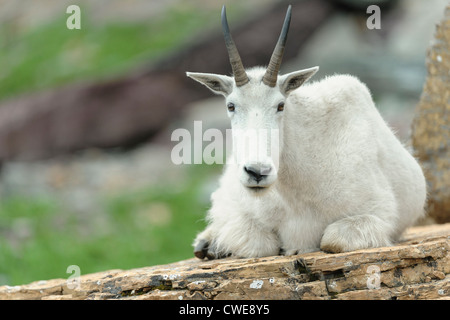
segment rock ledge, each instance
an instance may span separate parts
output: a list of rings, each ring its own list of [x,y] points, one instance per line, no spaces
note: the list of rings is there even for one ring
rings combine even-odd
[[[128,270],[113,270],[80,276],[79,286],[64,279],[57,279],[45,281],[37,281],[30,284],[18,286],[0,286],[0,300],[11,299],[40,299],[44,300],[101,299],[169,300],[230,299],[450,299],[450,224],[411,227],[404,235],[402,241],[395,246],[356,251],[338,254],[332,254],[317,252],[292,256],[277,256],[254,259],[227,259],[207,261],[201,261],[195,258],[171,264]]]

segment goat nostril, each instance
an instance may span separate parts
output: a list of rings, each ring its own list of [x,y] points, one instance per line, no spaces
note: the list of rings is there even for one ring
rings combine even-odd
[[[270,173],[271,169],[270,167],[268,168],[256,168],[252,166],[244,166],[244,168],[245,172],[258,182],[262,180],[264,177]]]
[[[258,181],[262,180],[262,176],[261,175],[257,169],[250,166],[248,167],[244,166],[244,169],[246,173],[252,177],[257,181],[260,182]]]

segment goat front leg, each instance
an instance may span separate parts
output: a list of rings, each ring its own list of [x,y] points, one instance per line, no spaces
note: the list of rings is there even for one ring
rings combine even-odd
[[[319,244],[322,236],[323,226],[318,221],[315,212],[307,208],[303,208],[301,215],[295,214],[291,214],[280,224],[279,233],[282,244],[282,254],[287,256],[316,251],[319,251]]]
[[[230,208],[224,209],[213,207],[209,213],[209,217],[210,223],[204,231],[198,234],[194,242],[194,255],[201,259],[206,258],[211,259],[222,258],[230,256],[245,258],[268,256],[278,254],[280,249],[279,239],[273,231],[266,228],[250,218],[244,213],[239,213],[238,211],[230,212]]]
[[[379,247],[392,245],[391,240],[391,236],[393,228],[389,222],[377,216],[369,214],[350,216],[336,221],[325,228],[323,236],[321,240],[320,247],[321,250],[334,253],[346,252],[355,250]]]

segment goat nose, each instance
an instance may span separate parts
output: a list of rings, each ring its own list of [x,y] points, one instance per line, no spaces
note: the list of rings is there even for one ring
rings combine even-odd
[[[270,171],[271,171],[271,167],[262,167],[250,165],[246,166],[244,166],[244,169],[247,174],[251,176],[254,180],[258,182],[262,180],[265,176],[269,175]]]

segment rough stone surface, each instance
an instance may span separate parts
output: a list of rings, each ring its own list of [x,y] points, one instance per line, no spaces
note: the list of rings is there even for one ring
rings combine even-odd
[[[55,300],[89,299],[94,300],[114,299],[135,300],[195,300],[230,299],[450,299],[450,224],[417,227],[411,228],[405,233],[401,242],[394,246],[356,251],[338,254],[332,254],[317,252],[292,256],[275,256],[256,259],[227,259],[207,261],[202,261],[195,258],[171,264],[128,270],[113,270],[80,276],[79,286],[64,279],[37,281],[30,284],[12,287],[8,286],[0,286],[0,299],[32,299]]]
[[[417,156],[422,164],[427,181],[429,194],[427,212],[438,223],[450,222],[450,84],[450,5],[447,5],[443,20],[437,25],[434,39],[428,52],[427,65],[428,74],[416,115],[413,124],[412,142]]]

